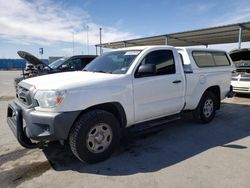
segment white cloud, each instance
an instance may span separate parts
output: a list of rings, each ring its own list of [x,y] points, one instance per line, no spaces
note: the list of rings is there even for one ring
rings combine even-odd
[[[234,8],[235,9],[230,10],[214,20],[213,21],[212,25],[214,26],[218,26],[232,24],[236,23],[245,22],[250,20],[250,9],[249,5],[240,4],[236,4]]]
[[[238,49],[238,43],[229,43],[227,44],[223,44],[209,45],[209,48],[213,49],[217,49],[224,50],[228,52],[230,52],[232,50]],[[250,44],[250,42],[245,42],[241,43],[241,48],[249,48]]]
[[[193,9],[199,12],[205,12],[211,10],[213,7],[214,9],[215,4],[214,3],[210,3],[206,2],[207,3],[202,2],[204,3],[199,3],[193,6]]]
[[[47,45],[59,42],[72,42],[73,35],[76,43],[86,44],[87,40],[86,39],[87,34],[86,31],[86,25],[89,25],[89,44],[95,44],[99,43],[99,28],[102,27],[103,31],[103,42],[108,42],[138,37],[129,32],[120,31],[115,28],[98,24],[92,21],[90,16],[86,11],[77,8],[71,9],[64,4],[60,3],[55,4],[55,2],[47,0],[38,0],[40,1],[32,0],[29,1],[25,0],[12,0],[10,1],[0,0],[0,38],[5,39],[12,43],[27,44],[36,44]]]
[[[198,15],[203,14],[203,15],[212,10],[216,5],[216,4],[212,2],[203,1],[201,2],[189,3],[183,4],[179,7],[180,11],[187,13],[190,15],[190,14],[194,15]],[[191,12],[189,11],[192,10]],[[171,3],[170,1],[169,3]]]
[[[73,49],[71,48],[63,48],[61,49],[63,56],[71,56],[73,53]]]

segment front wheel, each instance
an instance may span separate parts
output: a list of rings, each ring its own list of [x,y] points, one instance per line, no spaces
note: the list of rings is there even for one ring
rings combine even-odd
[[[77,157],[82,161],[89,163],[94,163],[105,160],[107,158],[112,154],[119,143],[120,138],[119,123],[117,119],[116,119],[114,115],[106,111],[100,110],[93,110],[81,115],[75,123],[70,133],[69,140],[70,146],[73,153]]]
[[[193,112],[193,116],[195,120],[201,123],[208,123],[214,118],[216,111],[216,104],[217,102],[216,97],[213,92],[208,91],[204,93],[197,107]]]

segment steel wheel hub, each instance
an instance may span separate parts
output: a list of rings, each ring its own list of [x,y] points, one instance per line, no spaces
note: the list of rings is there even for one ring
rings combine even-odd
[[[214,108],[213,100],[209,99],[207,99],[204,104],[203,111],[204,116],[207,118],[208,118],[212,115]]]
[[[107,124],[103,123],[99,123],[101,124],[97,124],[88,132],[86,142],[88,150],[92,152],[93,153],[100,153],[102,152],[109,147],[112,140],[112,131],[111,127]]]

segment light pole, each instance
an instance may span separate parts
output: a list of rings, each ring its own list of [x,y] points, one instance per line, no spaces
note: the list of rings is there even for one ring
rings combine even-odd
[[[102,53],[102,28],[100,28],[100,56]]]
[[[87,52],[89,56],[89,34],[88,36],[89,32],[88,34],[89,30],[89,26],[87,25],[86,24],[87,36]]]
[[[72,32],[72,52],[74,56],[74,49],[75,51],[74,47],[75,49],[74,44],[74,32]]]
[[[95,45],[96,51],[96,55],[98,55],[98,47],[97,46],[99,45]]]

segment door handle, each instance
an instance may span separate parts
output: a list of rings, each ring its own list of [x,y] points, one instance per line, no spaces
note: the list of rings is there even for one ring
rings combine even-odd
[[[178,84],[176,83],[181,83],[181,80],[175,80],[171,83]]]

